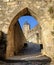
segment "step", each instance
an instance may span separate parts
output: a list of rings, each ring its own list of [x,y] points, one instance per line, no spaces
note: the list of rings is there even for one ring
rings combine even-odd
[[[0,61],[0,65],[50,65],[51,59],[49,57],[45,56],[40,56],[38,57],[32,57],[24,59],[23,58],[19,59],[17,58],[16,60],[15,58],[11,59],[12,58]]]

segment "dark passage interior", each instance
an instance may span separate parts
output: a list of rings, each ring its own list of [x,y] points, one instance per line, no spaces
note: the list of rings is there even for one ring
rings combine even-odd
[[[33,17],[32,16],[29,16],[27,15],[25,16],[25,15],[20,17],[20,18],[18,19],[18,21],[20,24],[23,33],[26,39],[26,41],[24,42],[24,47],[19,51],[19,53],[18,53],[18,57],[19,55],[24,56],[24,55],[40,55],[41,54],[41,51],[43,49],[43,45],[41,44],[41,37],[40,37],[41,36],[41,28],[40,28],[40,25],[38,24],[38,21],[36,21],[36,19]],[[33,28],[31,27],[33,25]],[[28,33],[28,32],[30,32]],[[31,20],[32,20],[32,21]],[[30,34],[29,33],[30,33]],[[36,36],[36,37],[35,37]],[[31,39],[30,38],[31,38]],[[30,39],[30,40],[29,40]],[[36,41],[35,41],[36,40]]]
[[[42,45],[40,44],[35,44],[31,42],[30,43],[28,42],[27,44],[23,44],[26,45],[21,49],[23,50],[19,50],[21,51],[17,54],[22,56],[27,55],[40,55],[41,53]]]
[[[0,31],[0,59],[1,59],[5,58],[6,50],[6,38],[4,33]]]

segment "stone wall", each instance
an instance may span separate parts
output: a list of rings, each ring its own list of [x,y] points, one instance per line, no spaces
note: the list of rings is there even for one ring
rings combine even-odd
[[[24,35],[19,24],[19,22],[17,22],[13,25],[15,26],[11,25],[9,31],[8,29],[7,40],[7,44],[6,57],[14,56],[15,55],[13,54],[18,55],[18,53],[23,47],[26,40],[25,36]]]
[[[54,24],[53,25],[54,19],[53,17],[53,20],[50,16],[49,10],[48,12],[50,6],[53,6],[54,2],[54,0],[50,1],[47,1],[47,2],[44,0],[45,1],[41,0],[42,1],[38,0],[23,0],[25,1],[21,0],[17,0],[12,2],[3,2],[0,0],[0,15],[1,13],[0,18],[0,31],[1,29],[4,33],[8,34],[8,30],[11,23],[13,19],[17,16],[18,19],[19,17],[25,15],[26,13],[27,15],[29,11],[31,15],[37,19],[42,29],[42,33],[41,31],[42,35],[42,43],[44,48],[43,49],[42,53],[46,55],[47,55],[53,59],[54,59],[54,43],[53,45],[54,41],[53,43],[54,35],[53,37],[54,32],[53,28]],[[53,35],[52,33],[53,30]]]

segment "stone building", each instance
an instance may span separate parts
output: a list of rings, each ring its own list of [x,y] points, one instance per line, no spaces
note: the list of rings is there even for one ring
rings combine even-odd
[[[30,28],[30,24],[27,22],[25,22],[23,26],[23,32],[26,38],[27,42],[33,42],[31,43],[41,44],[41,28],[39,24],[32,29]]]
[[[47,3],[46,0],[0,0],[0,31],[3,31],[7,36],[7,40],[6,38],[7,41],[6,54],[5,53],[6,58],[11,57],[9,56],[14,56],[14,52],[18,53],[17,52],[21,49],[22,49],[22,48],[24,45],[24,43],[26,40],[20,27],[19,22],[17,24],[18,19],[22,16],[24,16],[29,15],[34,17],[38,22],[41,27],[41,40],[43,41],[41,41],[43,45],[43,50],[40,52],[44,55],[45,55],[49,56],[54,62],[54,0],[47,0]],[[20,40],[22,41],[19,41]]]

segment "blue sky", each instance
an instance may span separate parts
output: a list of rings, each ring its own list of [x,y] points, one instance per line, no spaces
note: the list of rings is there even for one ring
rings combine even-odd
[[[34,17],[30,16],[23,16],[18,19],[21,27],[22,28],[24,23],[27,22],[31,25],[30,26],[31,29],[35,27],[38,23],[36,19]]]

